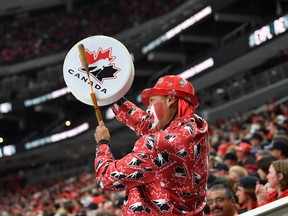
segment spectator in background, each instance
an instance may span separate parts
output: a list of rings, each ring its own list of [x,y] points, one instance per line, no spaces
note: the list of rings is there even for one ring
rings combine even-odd
[[[223,159],[223,161],[229,168],[233,166],[238,165],[238,159],[236,154],[232,152],[227,152],[229,153],[226,153]]]
[[[235,166],[231,166],[233,167],[229,168],[229,173],[228,175],[231,181],[233,186],[233,190],[236,191],[238,185],[241,177],[246,176],[248,175],[247,170],[241,166],[237,165]]]
[[[264,120],[262,116],[260,115],[252,114],[251,118],[252,124],[251,123],[250,128],[249,135],[251,136],[258,130],[263,126],[264,126],[265,121]]]
[[[258,178],[251,176],[244,176],[242,177],[241,177],[238,185],[236,195],[238,199],[238,202],[241,206],[241,208],[237,210],[239,214],[246,212],[253,209],[257,207],[257,200],[255,192],[256,184],[259,180]]]
[[[103,200],[103,206],[101,210],[99,211],[104,211],[105,213],[114,214],[114,206],[112,201],[108,199],[107,198],[104,202]]]
[[[268,134],[267,136],[270,141],[272,141],[272,138],[273,140],[275,136],[277,136],[279,126],[276,122],[270,121],[268,122],[268,126],[267,126],[269,130]]]
[[[262,147],[264,145],[265,146],[268,142],[269,144],[271,140],[268,138],[269,132],[269,131],[265,126],[261,126],[259,130],[257,130],[257,133],[260,134],[263,140],[261,144]]]
[[[209,156],[208,165],[208,171],[210,171],[215,165],[217,163],[222,161],[218,156],[217,157],[215,152],[210,152]],[[216,177],[209,172],[208,173],[208,182],[207,180],[208,184],[209,184],[214,181]]]
[[[218,163],[215,163],[213,167],[210,170],[209,168],[208,179],[208,184],[213,184],[214,181],[218,178],[222,176],[228,176],[228,173],[229,169],[227,165],[225,163],[221,162],[216,162]]]
[[[213,144],[212,142],[214,141],[210,140],[210,153],[212,153],[216,156],[218,157],[216,158],[220,158],[222,160],[221,158],[217,156],[218,152],[218,148],[220,144],[217,142]],[[214,138],[215,140],[216,135]]]
[[[124,201],[125,197],[121,198],[123,197],[119,198],[114,202],[114,213],[115,215],[119,215],[119,216],[121,215],[121,211]]]
[[[42,206],[40,203],[40,206],[38,208],[38,216],[54,216],[55,209],[52,201],[48,199],[45,199],[39,202],[42,202]],[[1,209],[0,211],[1,213]]]
[[[257,166],[255,157],[252,154],[252,146],[246,142],[241,142],[236,148],[236,152],[238,160],[238,165],[239,165],[245,168],[248,172],[248,173],[252,173],[256,171],[257,171]]]
[[[228,187],[223,184],[216,184],[209,188],[207,194],[207,206],[209,206],[211,215],[216,216],[234,216],[238,215],[237,213],[236,206],[235,195],[232,189]]]
[[[284,140],[275,140],[277,141],[273,141],[272,145],[267,148],[268,149],[270,150],[273,156],[279,160],[283,160],[288,159],[288,142]]]
[[[262,136],[258,133],[254,133],[251,138],[250,141],[252,148],[252,152],[250,152],[254,155],[256,155],[257,152],[262,149],[261,144],[263,140]]]
[[[274,190],[268,191],[267,190],[264,185],[258,184],[256,186],[256,191],[255,191],[258,203],[258,207],[282,198],[288,196],[288,160],[275,160],[277,161],[273,161],[269,168],[269,174],[267,175],[267,179],[271,188]]]
[[[271,189],[267,180],[267,176],[269,172],[269,168],[273,161],[277,160],[276,159],[275,157],[271,155],[272,156],[265,156],[258,160],[257,161],[258,168],[257,172],[259,176],[260,180],[260,183],[264,185],[267,191],[269,191]]]
[[[229,168],[225,163],[221,162],[217,162],[212,169],[209,170],[210,173],[216,177],[219,177],[224,175],[228,175]]]
[[[72,204],[73,202],[75,216],[86,216],[86,210],[81,202],[79,198],[74,198],[76,199],[72,199]]]
[[[209,153],[208,169],[208,170],[212,169],[215,165],[217,163],[222,161],[221,158],[220,159],[217,155],[216,157],[216,153],[212,152]]]
[[[74,216],[73,212],[73,208],[74,208],[71,200],[67,199],[68,200],[63,200],[63,204],[62,207],[61,207],[58,209],[56,214],[54,215],[57,216]]]
[[[87,216],[95,216],[96,212],[103,209],[102,208],[102,207],[99,208],[98,204],[97,204],[93,202],[91,202],[86,208],[86,210]]]
[[[233,144],[230,139],[228,135],[227,135],[221,139],[220,146],[218,147],[217,156],[221,158],[222,159],[223,159],[226,153],[228,148],[233,145]]]
[[[258,151],[256,155],[256,161],[260,160],[262,157],[271,156],[272,156],[271,151],[267,150],[260,150],[262,151]]]
[[[280,104],[279,107],[282,112],[283,116],[285,116],[286,119],[285,119],[283,123],[285,123],[285,120],[288,125],[288,104],[282,103],[284,104]]]
[[[102,207],[102,204],[105,200],[105,196],[104,198],[103,192],[100,188],[96,187],[98,188],[93,188],[91,191],[91,193],[92,197],[91,202],[95,203],[100,207]]]

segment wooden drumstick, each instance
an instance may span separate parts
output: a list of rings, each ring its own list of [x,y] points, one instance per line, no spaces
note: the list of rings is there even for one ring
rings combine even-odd
[[[79,44],[78,46],[78,50],[80,54],[80,57],[83,68],[84,67],[87,74],[89,83],[90,85],[91,91],[90,96],[92,100],[94,106],[96,117],[98,121],[98,123],[103,120],[101,112],[99,107],[97,103],[97,99],[95,93],[93,89],[92,83],[90,79],[89,70],[89,68],[86,54],[85,53],[85,49],[83,44]]]

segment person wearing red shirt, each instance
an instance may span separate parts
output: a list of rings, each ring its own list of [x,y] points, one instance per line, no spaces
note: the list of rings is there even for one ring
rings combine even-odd
[[[227,152],[227,149],[232,146],[234,145],[233,142],[232,143],[229,137],[224,137],[221,139],[221,143],[219,147],[218,148],[217,156],[221,158],[222,160]]]
[[[110,134],[104,123],[100,121],[94,135],[97,143],[95,163],[94,162],[96,179],[104,190],[126,190],[126,194],[122,209],[122,215],[203,215],[208,173],[207,173],[209,149],[208,136],[208,123],[194,112],[199,103],[191,83],[178,76],[165,76],[160,78],[153,88],[144,90],[141,94],[142,101],[148,106],[147,113],[134,105],[132,102],[122,99],[112,106],[116,118],[134,130],[140,137],[135,143],[132,152],[118,160],[114,160],[109,147]]]
[[[239,165],[245,168],[248,172],[248,173],[252,173],[256,171],[257,171],[258,167],[257,166],[256,160],[253,154],[252,153],[252,146],[249,144],[245,142],[242,142],[238,144],[236,148],[236,152],[238,160],[238,165]]]
[[[262,206],[266,204],[282,198],[288,196],[288,160],[275,160],[277,161],[273,161],[269,168],[269,172],[267,176],[267,179],[271,188],[275,189],[273,190],[269,190],[267,193],[267,189],[263,185],[259,184],[256,185],[256,189],[255,192],[257,197],[258,205],[258,206]]]

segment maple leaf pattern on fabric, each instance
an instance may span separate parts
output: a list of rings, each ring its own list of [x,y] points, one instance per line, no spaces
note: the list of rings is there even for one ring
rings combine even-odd
[[[201,215],[205,205],[205,197],[208,176],[207,172],[209,147],[208,138],[208,126],[205,120],[196,115],[179,118],[174,119],[165,130],[161,131],[149,130],[150,120],[145,111],[138,108],[132,103],[128,101],[119,106],[113,105],[112,109],[116,115],[116,118],[135,131],[140,137],[135,143],[132,152],[119,160],[115,160],[111,154],[109,145],[100,145],[96,152],[95,165],[95,172],[97,181],[101,180],[102,187],[106,190],[127,190],[122,209],[122,215],[162,215],[166,216],[177,215]]]

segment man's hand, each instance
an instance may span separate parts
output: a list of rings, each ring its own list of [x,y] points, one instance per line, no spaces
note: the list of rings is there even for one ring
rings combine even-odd
[[[94,135],[96,143],[97,143],[101,140],[106,140],[110,141],[111,138],[110,135],[108,128],[106,127],[103,121],[100,121],[99,124],[96,129]]]

